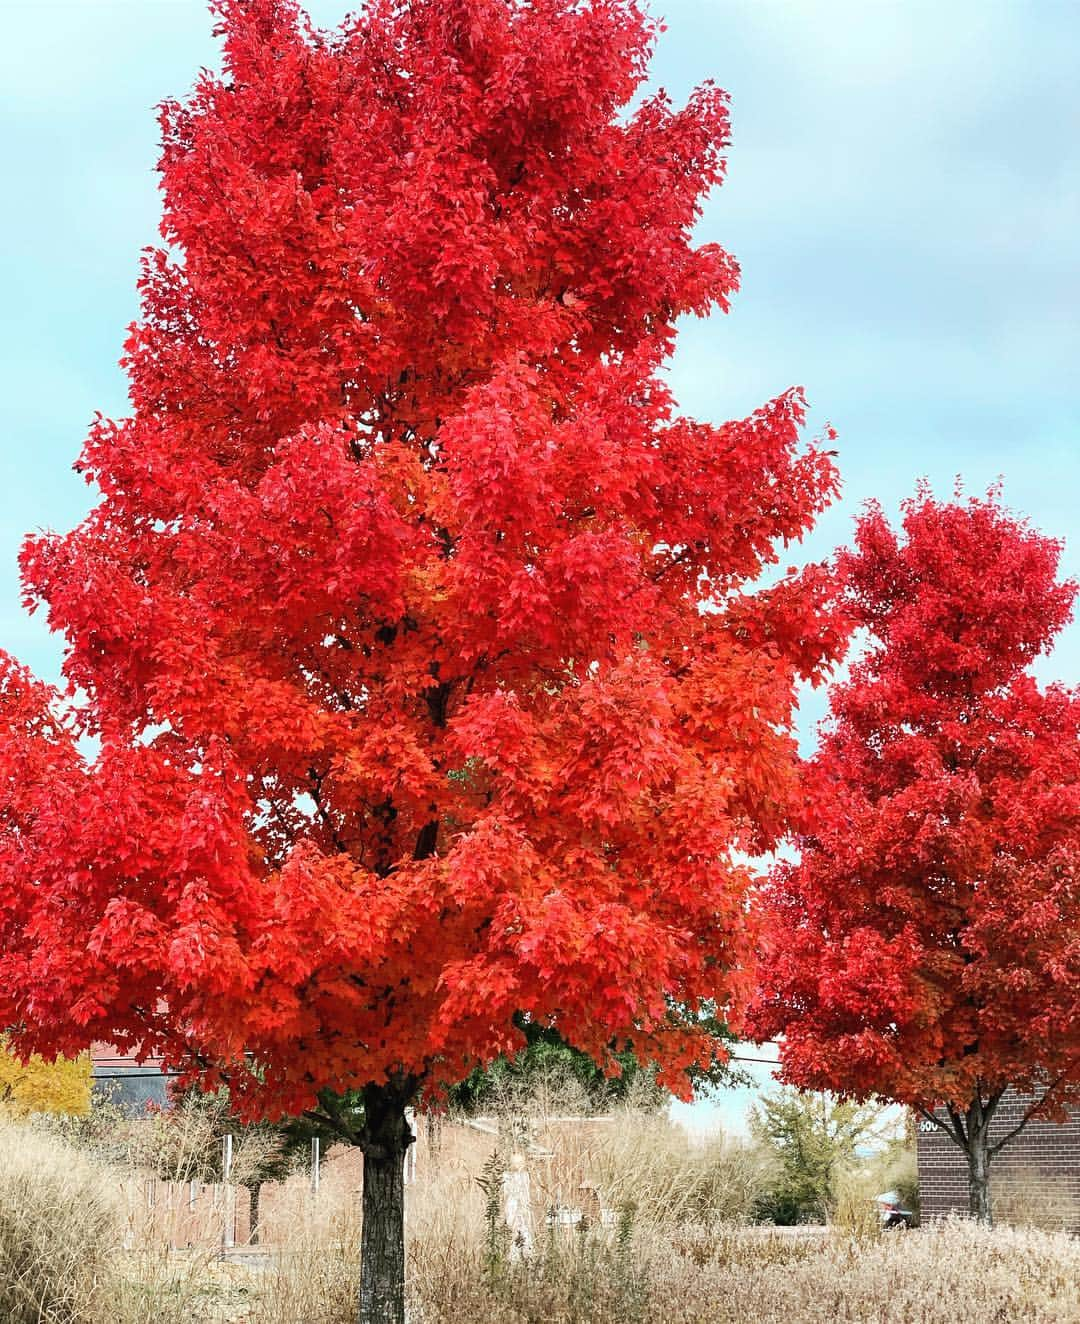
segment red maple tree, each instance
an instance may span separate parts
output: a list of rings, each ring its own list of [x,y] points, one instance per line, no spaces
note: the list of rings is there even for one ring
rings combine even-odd
[[[901,538],[878,507],[871,507],[858,524],[856,547],[838,558],[853,618],[868,634],[867,648],[831,695],[831,717],[808,769],[808,806],[799,862],[778,865],[763,892],[767,935],[754,1023],[763,1036],[782,1034],[783,1075],[791,1083],[857,1097],[876,1095],[909,1105],[947,1134],[967,1155],[972,1214],[990,1221],[989,1161],[1035,1113],[1056,1118],[1080,1087],[1080,694],[1057,684],[1041,689],[1028,670],[1069,619],[1076,586],[1057,577],[1060,546],[1003,509],[997,496],[942,504],[925,489],[904,507]],[[1032,1104],[1019,1126],[990,1135],[990,1123],[1007,1088],[1030,1092]]]
[[[738,273],[726,252],[690,239],[704,194],[721,179],[728,128],[725,94],[707,85],[678,110],[660,93],[636,103],[654,31],[633,0],[374,0],[335,34],[313,31],[290,0],[220,2],[225,70],[162,109],[163,246],[144,255],[140,317],[126,345],[132,416],[95,422],[79,464],[100,495],[90,516],[69,535],[29,538],[22,559],[27,598],[66,639],[66,706],[9,660],[1,684],[0,1019],[25,1049],[73,1052],[100,1038],[219,1083],[248,1111],[316,1111],[365,1151],[363,1320],[401,1319],[401,1168],[408,1103],[519,1042],[514,1013],[547,1023],[602,1062],[626,1044],[673,1083],[715,1048],[698,1014],[738,1006],[746,990],[746,874],[731,849],[766,850],[787,828],[797,769],[789,723],[797,678],[816,675],[841,646],[823,569],[788,574],[766,592],[745,588],[832,497],[837,479],[828,454],[799,444],[802,398],[791,390],[744,420],[711,427],[680,417],[660,374],[680,316],[726,307]]]

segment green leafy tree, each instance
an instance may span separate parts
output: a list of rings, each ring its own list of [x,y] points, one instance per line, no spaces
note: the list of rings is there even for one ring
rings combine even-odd
[[[447,1093],[451,1106],[470,1112],[481,1111],[509,1098],[519,1100],[534,1096],[554,1081],[570,1087],[575,1096],[583,1100],[587,1112],[601,1112],[614,1105],[631,1101],[646,1108],[660,1109],[671,1096],[657,1084],[655,1068],[638,1060],[631,1048],[612,1053],[619,1068],[617,1074],[606,1074],[593,1058],[568,1043],[555,1027],[532,1022],[520,1014],[515,1021],[525,1038],[526,1046],[513,1056],[501,1055],[484,1068],[478,1068]],[[720,1019],[710,1016],[708,1029],[718,1048],[708,1068],[698,1068],[693,1077],[698,1088],[729,1087],[746,1083],[746,1076],[726,1055],[726,1046],[734,1042],[734,1036]]]
[[[758,1218],[786,1225],[799,1222],[827,1220],[835,1204],[838,1181],[858,1163],[858,1150],[881,1141],[883,1133],[883,1108],[878,1104],[839,1100],[833,1096],[785,1089],[763,1099],[751,1112],[750,1124],[753,1137],[774,1154],[777,1161],[777,1179],[758,1202]]]

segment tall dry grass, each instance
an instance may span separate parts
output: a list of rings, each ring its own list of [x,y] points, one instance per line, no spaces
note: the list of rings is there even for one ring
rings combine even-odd
[[[855,1171],[840,1173],[835,1182],[835,1192],[830,1224],[834,1231],[852,1238],[858,1245],[878,1240],[885,1233],[874,1197],[883,1189],[880,1181],[875,1179],[875,1174]]]
[[[885,1324],[955,1324],[966,1317],[1037,1324],[1076,1324],[1080,1319],[1080,1240],[1004,1228],[990,1232],[959,1221],[920,1231],[882,1233],[873,1197],[879,1190],[911,1182],[911,1156],[899,1147],[839,1178],[833,1226],[826,1232],[787,1232],[746,1226],[760,1191],[775,1179],[772,1157],[758,1146],[720,1138],[696,1144],[662,1117],[625,1110],[604,1127],[583,1128],[563,1142],[559,1161],[538,1157],[529,1163],[537,1177],[572,1192],[585,1180],[618,1215],[615,1226],[585,1226],[584,1230],[545,1227],[537,1217],[535,1252],[527,1263],[511,1263],[508,1254],[493,1274],[484,1219],[484,1197],[472,1174],[448,1159],[412,1197],[409,1260],[412,1324],[482,1320],[487,1324],[743,1324],[818,1324],[824,1320]],[[549,1139],[552,1130],[536,1113],[526,1121],[502,1118],[499,1143],[526,1134]],[[543,1112],[556,1115],[567,1102],[556,1092]]]
[[[119,1241],[120,1217],[117,1201],[99,1166],[80,1152],[28,1128],[5,1124],[0,1127],[0,1318],[7,1324],[85,1324],[105,1318],[111,1262]]]
[[[497,1081],[485,1100],[486,1119],[496,1127],[504,1160],[514,1150],[539,1154],[532,1163],[534,1203],[545,1208],[555,1205],[578,1206],[594,1220],[601,1203],[612,1213],[634,1204],[642,1220],[659,1225],[712,1224],[749,1221],[762,1190],[777,1177],[777,1158],[758,1143],[722,1136],[694,1138],[655,1107],[655,1088],[647,1079],[635,1083],[626,1099],[597,1116],[596,1100],[573,1074],[558,1067],[523,1080]],[[566,1118],[581,1118],[580,1124],[565,1125]],[[458,1203],[461,1191],[450,1202]]]
[[[359,1293],[360,1216],[356,1193],[341,1185],[326,1192],[327,1198],[308,1202],[302,1219],[298,1219],[256,1276],[257,1292],[251,1303],[248,1318],[252,1324],[300,1324],[307,1321],[317,1324],[354,1324]]]
[[[1003,1229],[988,1231],[970,1224],[947,1223],[862,1244],[838,1235],[796,1236],[749,1228],[728,1228],[706,1239],[665,1238],[654,1232],[636,1235],[629,1265],[614,1242],[585,1237],[541,1252],[536,1264],[508,1271],[494,1286],[485,1275],[475,1246],[453,1251],[416,1244],[410,1261],[414,1324],[455,1324],[468,1319],[491,1324],[727,1324],[820,1324],[825,1320],[867,1324],[953,1324],[966,1319],[996,1320],[1006,1324],[1075,1324],[1080,1318],[1080,1243],[1065,1235]]]
[[[123,1161],[127,1148],[110,1137],[107,1143],[93,1131],[87,1144],[72,1143],[83,1131],[49,1124],[0,1124],[0,1321],[4,1324],[205,1324],[220,1324],[222,1293],[212,1281],[212,1254],[176,1255],[144,1234],[131,1218],[130,1195],[141,1179]],[[251,1290],[245,1281],[240,1297]]]
[[[883,1236],[858,1221],[869,1211],[864,1189],[850,1188],[851,1219],[825,1231],[778,1230],[744,1225],[757,1157],[723,1141],[697,1146],[653,1116],[625,1115],[593,1129],[560,1167],[537,1146],[528,1162],[538,1179],[577,1191],[584,1171],[617,1215],[606,1223],[586,1220],[577,1228],[546,1225],[542,1192],[534,1204],[535,1248],[528,1258],[513,1260],[504,1238],[493,1253],[485,1220],[485,1194],[476,1179],[498,1136],[447,1126],[441,1146],[424,1149],[418,1184],[407,1188],[410,1324],[814,1324],[953,1324],[968,1318],[1014,1324],[1075,1324],[1080,1318],[1080,1240],[1065,1234],[951,1223]],[[216,1262],[212,1253],[173,1253],[147,1239],[124,1248],[124,1217],[115,1195],[123,1170],[74,1152],[62,1141],[23,1130],[0,1136],[0,1214],[4,1240],[0,1313],[2,1324],[352,1324],[357,1300],[359,1225],[355,1167],[329,1165],[318,1200],[298,1192],[288,1233],[245,1266]]]
[[[635,1117],[632,1112],[621,1112],[593,1155],[592,1168],[598,1189],[604,1192],[607,1204],[615,1211],[633,1205],[640,1221],[657,1227],[702,1226],[749,1222],[758,1196],[774,1176],[775,1159],[758,1145],[721,1135],[695,1140],[664,1116]]]

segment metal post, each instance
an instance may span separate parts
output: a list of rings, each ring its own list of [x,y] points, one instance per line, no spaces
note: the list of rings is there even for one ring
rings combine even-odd
[[[227,1133],[223,1138],[223,1197],[224,1211],[222,1237],[223,1250],[235,1246],[235,1206],[234,1193],[230,1185],[233,1162],[233,1136]]]
[[[416,1176],[416,1154],[417,1146],[415,1142],[407,1147],[404,1159],[403,1181],[405,1185],[414,1184]],[[415,1110],[411,1108],[406,1108],[406,1120],[415,1141],[416,1129],[416,1121]]]

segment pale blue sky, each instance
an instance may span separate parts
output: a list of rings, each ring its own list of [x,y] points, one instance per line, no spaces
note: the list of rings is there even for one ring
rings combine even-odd
[[[847,539],[860,501],[878,495],[891,509],[926,474],[944,495],[959,472],[974,492],[1004,475],[1006,499],[1045,530],[1071,539],[1066,564],[1080,574],[1080,4],[1069,0],[666,0],[655,5],[669,23],[654,65],[655,78],[681,101],[693,84],[711,75],[733,96],[734,139],[728,183],[708,205],[700,236],[725,243],[743,265],[743,287],[730,317],[686,325],[671,375],[684,408],[713,422],[741,414],[793,383],[806,386],[817,422],[836,425],[846,494],[810,542],[816,556]],[[48,678],[57,675],[58,649],[19,609],[15,551],[28,528],[71,526],[85,507],[88,493],[70,469],[93,411],[124,412],[125,384],[115,364],[134,301],[138,249],[156,238],[156,101],[187,90],[198,66],[217,62],[209,18],[200,0],[0,0],[0,131],[5,199],[0,221],[0,641]],[[1040,673],[1075,683],[1080,677],[1080,627],[1074,625]],[[319,23],[336,23],[347,5],[317,0],[308,7]]]
[[[909,0],[656,0],[668,23],[654,66],[656,78],[680,101],[695,82],[713,75],[733,96],[734,141],[728,182],[709,204],[700,232],[729,246],[743,265],[743,286],[731,316],[685,326],[671,375],[686,410],[714,421],[742,413],[793,382],[807,387],[817,420],[836,425],[846,493],[810,544],[815,556],[848,538],[853,511],[871,494],[893,506],[924,473],[945,493],[958,472],[977,491],[1004,473],[1007,499],[1047,531],[1072,538],[1068,566],[1080,572],[1080,79],[1080,4],[1060,0]],[[88,498],[70,469],[93,411],[124,412],[126,388],[115,364],[126,324],[134,314],[138,249],[156,237],[156,100],[186,91],[198,66],[217,61],[209,16],[200,0],[0,0],[0,123],[6,203],[0,216],[0,642],[49,675],[55,674],[58,651],[19,610],[14,555],[27,528],[69,526]],[[1042,674],[1080,678],[1080,628],[1074,627]],[[315,21],[333,24],[347,7],[338,0],[313,0]]]

